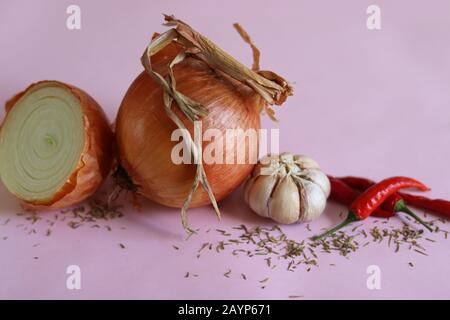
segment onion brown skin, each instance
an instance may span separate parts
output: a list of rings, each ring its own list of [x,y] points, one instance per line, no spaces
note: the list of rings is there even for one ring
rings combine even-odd
[[[138,188],[138,192],[149,199],[167,206],[181,208],[191,189],[196,169],[194,164],[173,164],[171,157],[172,148],[179,142],[171,140],[171,133],[178,128],[166,114],[163,102],[163,89],[144,71],[134,80],[123,99],[116,122],[116,133],[119,161]],[[202,104],[209,112],[202,120],[203,132],[210,127],[221,131],[224,140],[226,129],[240,128],[244,130],[260,128],[260,106],[262,99],[250,88],[224,75],[216,72],[203,62],[192,58],[188,58],[174,67],[174,72],[177,83],[177,90]],[[217,201],[221,200],[238,187],[252,171],[254,164],[247,161],[245,164],[203,164],[207,178]],[[152,58],[154,69],[161,74],[167,74],[167,64],[178,52],[176,45],[172,44]],[[209,204],[210,200],[203,188],[199,187],[192,198],[191,207],[197,207]],[[173,102],[172,109],[183,122],[193,138],[193,124],[187,119]],[[224,143],[224,155],[236,148],[239,143],[229,146]],[[250,151],[247,143],[245,152],[248,161]],[[207,146],[209,142],[203,142],[203,150]]]
[[[55,194],[51,200],[44,202],[21,202],[26,209],[35,210],[60,209],[72,206],[84,200],[93,194],[103,182],[110,172],[114,155],[113,151],[114,137],[106,116],[104,112],[97,102],[88,94],[84,91],[74,86],[57,81],[49,81],[45,80],[30,85],[27,89],[11,98],[6,104],[5,107],[7,113],[4,121],[6,121],[9,112],[20,98],[30,90],[39,85],[57,86],[66,88],[79,100],[82,112],[85,132],[85,144],[80,159],[76,168],[62,188]]]

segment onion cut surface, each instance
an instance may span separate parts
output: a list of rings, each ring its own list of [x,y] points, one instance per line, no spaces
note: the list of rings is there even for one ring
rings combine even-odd
[[[6,105],[7,114],[0,131],[0,178],[7,189],[29,207],[36,209],[43,208],[62,208],[78,203],[94,193],[111,169],[113,136],[105,115],[98,104],[85,92],[72,86],[57,81],[42,81],[31,86],[8,101]]]

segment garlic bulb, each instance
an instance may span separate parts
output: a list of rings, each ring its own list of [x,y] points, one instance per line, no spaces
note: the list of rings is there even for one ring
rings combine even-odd
[[[245,185],[245,200],[252,210],[261,216],[270,218],[279,223],[287,224],[310,221],[319,217],[325,208],[327,199],[330,193],[330,183],[326,175],[321,171],[319,166],[314,160],[307,156],[303,155],[294,155],[290,153],[284,153],[280,155],[270,155],[265,157],[259,161]]]

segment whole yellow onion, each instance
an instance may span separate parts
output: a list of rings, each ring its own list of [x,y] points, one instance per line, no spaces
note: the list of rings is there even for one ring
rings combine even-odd
[[[139,188],[139,192],[150,199],[162,204],[173,207],[181,207],[192,185],[195,173],[195,166],[186,164],[178,165],[174,164],[171,158],[172,149],[179,142],[171,141],[172,132],[178,128],[165,113],[163,102],[163,89],[144,71],[134,81],[123,99],[116,122],[116,132],[120,161],[132,180]],[[225,138],[226,129],[240,128],[258,130],[260,126],[259,110],[255,104],[263,102],[251,89],[239,82],[217,75],[204,62],[192,59],[187,59],[174,68],[178,91],[201,103],[210,112],[203,119],[203,129],[213,128],[220,130]],[[205,171],[217,200],[222,199],[242,183],[252,170],[254,164],[204,164]],[[192,206],[202,206],[210,201],[204,189],[198,189],[192,200]],[[236,141],[230,146],[223,141],[224,153],[235,152],[242,141]],[[178,110],[177,112],[193,136],[193,125]],[[248,153],[252,151],[246,144],[246,157],[252,156]],[[204,148],[209,142],[203,142]]]
[[[216,139],[225,139],[227,129],[260,130],[260,112],[267,107],[267,98],[253,88],[260,84],[250,85],[221,67],[220,57],[213,63],[207,58],[200,58],[190,51],[186,43],[195,38],[203,43],[209,41],[182,22],[171,17],[165,19],[177,27],[178,36],[160,51],[151,56],[151,70],[147,69],[134,80],[122,101],[116,122],[116,137],[120,164],[137,187],[138,193],[161,204],[172,207],[181,207],[191,190],[196,173],[196,166],[192,164],[175,164],[171,158],[172,150],[180,142],[171,140],[171,135],[178,127],[165,111],[165,90],[152,74],[153,71],[169,82],[169,64],[186,50],[190,52],[172,68],[177,91],[200,105],[206,110],[207,114],[201,117],[203,132],[211,128],[218,130],[223,134]],[[250,173],[254,165],[248,159],[257,159],[257,150],[243,140],[236,139],[231,143],[222,140],[224,157],[232,152],[236,156],[238,148],[243,148],[247,161],[243,163],[203,163],[203,167],[216,200],[222,199],[238,187]],[[189,131],[190,135],[194,138],[194,124],[180,109],[174,100],[171,109]],[[208,204],[211,199],[203,188],[198,188],[193,195],[191,206],[196,207]],[[281,88],[271,77],[279,81],[278,77],[274,73],[266,72],[264,77],[249,69],[245,69],[251,73]],[[287,95],[292,94],[288,86],[283,94],[276,97],[277,102],[284,101]],[[211,57],[219,48],[208,42],[212,52]],[[203,150],[210,143],[219,143],[214,141],[202,141]]]

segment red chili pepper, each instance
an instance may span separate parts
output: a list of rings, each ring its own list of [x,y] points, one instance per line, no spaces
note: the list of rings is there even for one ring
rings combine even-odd
[[[395,193],[392,195],[383,202],[382,207],[385,210],[393,214],[397,212],[403,212],[411,216],[420,223],[424,226],[430,231],[433,231],[427,224],[408,208],[402,196],[401,197],[399,193]],[[351,177],[347,177],[337,178],[349,186],[363,191],[367,189],[375,184],[375,182],[367,178],[355,177],[349,176]],[[375,215],[376,211],[372,214]]]
[[[450,201],[445,200],[441,199],[430,199],[426,197],[415,195],[408,194],[404,193],[399,193],[402,198],[409,204],[416,207],[434,212],[450,220]]]
[[[351,176],[346,176],[344,177],[339,177],[338,179],[342,181],[352,188],[362,191],[364,191],[374,185],[376,182],[367,178]]]
[[[355,199],[362,193],[352,188],[344,182],[337,178],[328,175],[329,182],[330,180],[331,188],[330,199],[342,204],[346,206],[350,206]],[[378,208],[373,212],[372,216],[376,216],[382,218],[389,218],[396,215],[394,213]]]
[[[406,193],[399,193],[400,196],[409,204],[416,207],[434,212],[446,218],[450,218],[450,201],[445,200],[441,199],[431,199],[426,197],[408,194]],[[373,185],[374,183],[372,180],[364,178],[356,177],[344,177],[340,179],[350,186],[359,190],[364,190]]]
[[[405,188],[413,188],[422,191],[428,191],[429,188],[417,180],[405,177],[394,177],[385,179],[369,188],[353,201],[346,219],[342,223],[320,235],[312,238],[314,241],[332,234],[344,227],[354,222],[364,220],[368,217],[387,199],[398,191]]]

